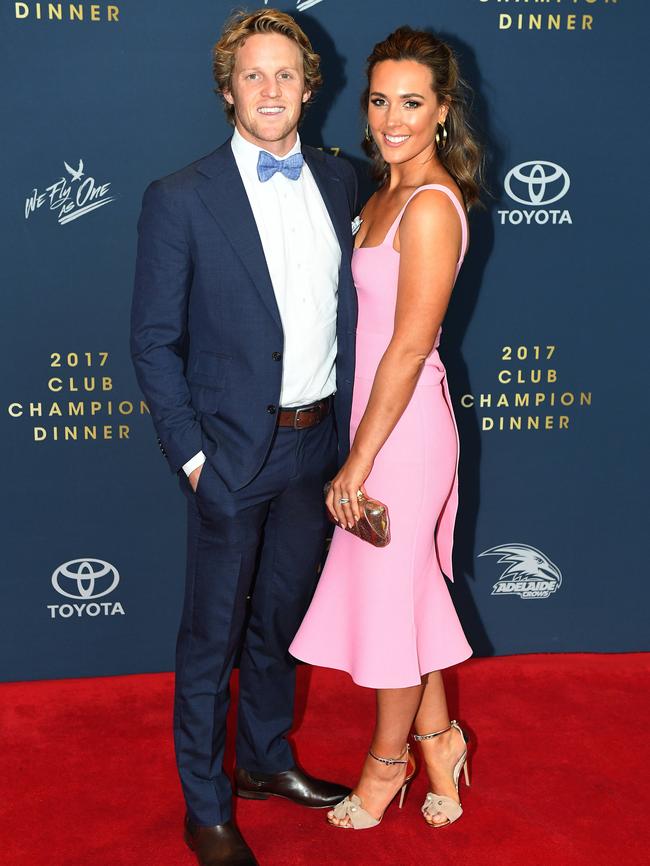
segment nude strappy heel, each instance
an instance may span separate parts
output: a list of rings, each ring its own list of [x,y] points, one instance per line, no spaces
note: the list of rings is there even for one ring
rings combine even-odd
[[[428,826],[436,828],[447,826],[460,818],[463,812],[462,805],[452,798],[429,791],[421,808],[424,818]],[[462,769],[464,772],[465,782],[468,787],[470,786],[467,758],[467,746],[453,768],[453,779],[457,793],[459,788],[459,778]],[[468,738],[456,721],[452,720],[447,728],[439,731],[422,735],[414,734],[414,740],[419,741],[424,741],[432,739],[452,729],[457,730],[461,735],[465,744],[469,743]],[[447,820],[436,824],[430,820],[438,813],[444,815]]]
[[[382,814],[379,819],[374,818],[362,807],[360,798],[355,794],[351,794],[334,807],[333,815],[337,820],[349,819],[349,824],[345,825],[335,824],[328,816],[328,821],[331,825],[344,829],[367,829],[377,826],[381,821],[386,810]],[[408,742],[398,758],[386,758],[378,756],[371,750],[367,753],[377,761],[386,765],[403,764],[412,768],[408,771],[400,790],[394,795],[393,800],[400,793],[398,808],[402,808],[407,788],[415,773],[416,767],[414,758],[410,753]]]

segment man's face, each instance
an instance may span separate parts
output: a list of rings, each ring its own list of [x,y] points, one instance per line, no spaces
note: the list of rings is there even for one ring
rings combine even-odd
[[[234,106],[236,127],[244,138],[277,156],[284,156],[296,142],[296,131],[300,117],[302,104],[310,98],[310,92],[305,90],[302,55],[299,46],[290,39],[280,34],[253,34],[237,51],[231,82],[231,90],[223,92],[225,100]]]

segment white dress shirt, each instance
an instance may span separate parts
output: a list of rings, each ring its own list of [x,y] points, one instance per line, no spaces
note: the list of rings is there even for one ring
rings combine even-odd
[[[311,172],[305,162],[298,180],[291,180],[279,172],[263,183],[258,179],[257,164],[261,148],[244,139],[236,129],[230,143],[253,213],[267,263],[284,333],[283,370],[280,398],[281,407],[294,407],[307,405],[332,394],[336,389],[336,327],[338,280],[341,258],[341,250],[325,204]],[[205,456],[200,452],[182,467],[188,475],[205,461]],[[282,159],[301,151],[300,137],[296,143]]]

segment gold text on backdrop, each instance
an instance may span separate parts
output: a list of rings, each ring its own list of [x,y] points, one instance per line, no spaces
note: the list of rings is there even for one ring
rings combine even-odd
[[[29,19],[34,20],[68,22],[84,21],[95,22],[119,22],[120,9],[115,5],[94,3],[90,4],[78,3],[47,3],[37,2],[33,3],[21,2],[15,2],[14,6],[15,18],[19,20]]]

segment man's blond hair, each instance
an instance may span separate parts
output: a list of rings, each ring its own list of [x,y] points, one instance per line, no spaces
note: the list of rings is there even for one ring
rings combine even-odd
[[[219,40],[213,48],[213,74],[217,87],[217,92],[223,96],[224,91],[230,92],[232,88],[232,75],[238,50],[250,35],[276,33],[291,39],[300,49],[302,55],[305,90],[310,91],[310,101],[323,83],[319,68],[320,58],[314,51],[308,38],[292,16],[270,7],[252,12],[237,12],[226,24]],[[224,108],[228,122],[234,126],[235,107],[224,100]]]

